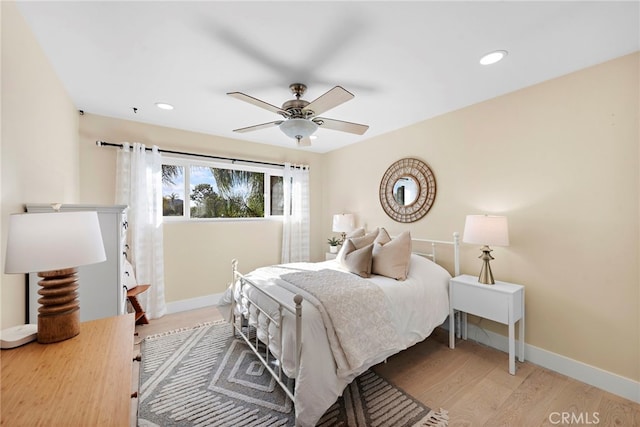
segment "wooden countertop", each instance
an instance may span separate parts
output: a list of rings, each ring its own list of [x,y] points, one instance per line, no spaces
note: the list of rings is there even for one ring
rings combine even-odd
[[[0,424],[10,426],[130,426],[134,321],[133,313],[81,323],[80,335],[61,342],[50,344],[31,343],[17,348],[1,351],[1,389]]]

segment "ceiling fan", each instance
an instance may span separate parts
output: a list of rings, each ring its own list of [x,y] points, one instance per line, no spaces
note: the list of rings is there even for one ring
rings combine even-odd
[[[317,116],[353,98],[354,95],[340,86],[336,86],[311,102],[301,99],[307,88],[303,83],[293,83],[289,87],[295,98],[284,103],[281,108],[240,92],[229,92],[228,95],[281,115],[284,119],[237,129],[233,131],[241,133],[277,126],[289,137],[296,139],[298,146],[307,146],[311,144],[310,137],[319,127],[361,135],[365,133],[369,126],[355,123],[321,117]]]

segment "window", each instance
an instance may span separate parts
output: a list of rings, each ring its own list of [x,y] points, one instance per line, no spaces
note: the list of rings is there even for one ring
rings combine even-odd
[[[261,218],[283,215],[283,170],[265,167],[237,165],[210,161],[196,161],[187,159],[164,157],[162,168],[163,194],[163,215],[165,219],[218,219]]]

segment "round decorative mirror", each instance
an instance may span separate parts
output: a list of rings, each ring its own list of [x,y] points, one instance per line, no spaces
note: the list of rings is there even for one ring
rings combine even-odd
[[[436,189],[435,176],[427,164],[419,159],[411,158],[405,158],[397,161],[388,168],[383,177],[380,186],[380,202],[387,215],[398,222],[408,223],[416,221],[425,216],[432,206],[435,199]]]

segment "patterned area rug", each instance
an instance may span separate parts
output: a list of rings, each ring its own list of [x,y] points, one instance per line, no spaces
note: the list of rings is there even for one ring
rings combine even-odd
[[[294,413],[291,402],[244,342],[233,337],[230,324],[217,322],[148,337],[142,343],[142,363],[140,374],[138,426],[144,427],[167,426],[294,426]],[[369,370],[354,380],[319,422],[319,426],[367,427],[372,426],[446,426],[448,418],[446,411],[434,412]]]

